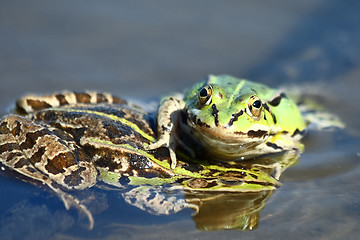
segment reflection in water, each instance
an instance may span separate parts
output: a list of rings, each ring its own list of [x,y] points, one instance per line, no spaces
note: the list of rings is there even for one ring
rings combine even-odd
[[[206,193],[200,194],[192,193],[188,193],[184,196],[188,202],[199,204],[199,211],[192,217],[195,223],[197,228],[206,231],[226,229],[247,230],[253,230],[257,228],[260,220],[260,212],[265,206],[265,202],[271,195],[273,191],[259,191],[261,192],[243,193]]]
[[[242,230],[255,230],[259,224],[260,220],[260,211],[265,207],[266,201],[272,194],[276,188],[266,188],[266,186],[272,186],[272,183],[263,181],[259,178],[245,179],[240,180],[236,175],[231,176],[234,172],[229,171],[224,179],[214,179],[212,176],[205,180],[217,182],[216,188],[206,188],[200,189],[199,187],[195,190],[187,185],[177,186],[171,185],[153,186],[149,185],[136,187],[125,190],[122,194],[126,202],[149,213],[156,215],[164,214],[169,215],[176,213],[186,208],[191,208],[195,210],[193,220],[197,228],[204,231],[210,231],[227,229]],[[288,152],[280,155],[265,157],[243,163],[233,163],[236,169],[245,169],[256,166],[257,170],[268,176],[274,175],[278,177],[289,167],[297,163],[299,156],[299,152]],[[185,177],[179,181],[183,183],[195,182],[204,183],[204,179],[193,178],[190,180]],[[216,163],[218,166],[222,164],[226,165],[230,163]],[[279,181],[276,186],[280,186]]]

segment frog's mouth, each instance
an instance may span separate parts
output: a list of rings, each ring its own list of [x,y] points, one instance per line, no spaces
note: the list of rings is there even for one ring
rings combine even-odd
[[[265,129],[251,129],[246,132],[234,132],[222,126],[218,126],[214,128],[208,128],[204,126],[194,125],[193,126],[187,125],[187,132],[197,143],[201,145],[212,158],[223,160],[242,160],[247,159],[258,156],[265,153],[261,147],[268,137],[270,132]]]
[[[191,114],[186,115],[194,117],[186,117],[182,119],[183,130],[187,130],[190,135],[198,135],[194,138],[201,138],[203,137],[212,139],[213,141],[217,141],[232,144],[244,143],[253,142],[264,142],[271,132],[270,127],[258,124],[253,124],[250,128],[243,131],[238,131],[234,129],[234,125],[225,124],[227,125],[214,124],[216,126],[211,126],[203,122]]]
[[[245,132],[238,131],[234,131],[223,126],[218,126],[214,128],[209,128],[202,126],[192,125],[194,126],[189,126],[193,129],[193,133],[197,135],[202,135],[213,140],[226,143],[233,144],[238,143],[261,142],[265,141],[269,135],[269,130],[264,128],[258,128],[250,129]]]

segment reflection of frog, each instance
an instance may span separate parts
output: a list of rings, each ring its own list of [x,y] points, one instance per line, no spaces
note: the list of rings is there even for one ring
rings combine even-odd
[[[17,173],[21,178],[45,185],[54,191],[64,202],[67,208],[73,206],[86,213],[92,226],[93,222],[92,215],[80,201],[66,191],[70,190],[79,190],[95,186],[97,179],[120,188],[125,184],[128,188],[124,194],[125,199],[132,204],[155,213],[168,213],[178,211],[185,207],[199,208],[205,200],[195,204],[191,198],[181,199],[170,196],[166,199],[162,193],[165,188],[167,193],[180,189],[192,194],[199,192],[260,192],[274,189],[278,184],[277,180],[284,169],[294,163],[302,149],[302,145],[298,141],[304,130],[305,124],[296,105],[283,94],[261,85],[227,76],[211,76],[206,81],[196,85],[185,95],[184,102],[173,98],[168,98],[160,105],[157,117],[159,137],[157,143],[153,131],[154,119],[138,107],[129,105],[123,100],[107,94],[93,92],[79,93],[61,93],[42,97],[28,96],[18,101],[18,111],[27,114],[26,116],[8,115],[0,122],[0,161],[2,170]],[[176,144],[192,156],[195,151],[197,157],[190,157],[180,152],[176,155],[174,151]],[[276,158],[254,158],[265,154],[285,152]],[[183,144],[190,141],[200,146],[195,146]],[[270,175],[275,168],[275,179]],[[169,147],[170,152],[160,146]]]
[[[193,203],[197,202],[202,204],[197,214],[192,217],[198,229],[209,231],[212,230],[233,229],[242,230],[252,230],[256,229],[259,223],[260,216],[260,212],[265,206],[265,200],[271,196],[272,191],[259,191],[261,192],[233,193],[234,194],[208,192],[200,194],[198,193],[186,193],[185,198],[192,201]]]

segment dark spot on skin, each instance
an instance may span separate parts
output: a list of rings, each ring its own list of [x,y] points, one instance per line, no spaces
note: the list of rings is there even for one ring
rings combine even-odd
[[[270,111],[268,105],[265,103],[263,105],[264,109],[268,111],[269,113]]]
[[[216,109],[216,104],[213,104],[212,107],[212,115],[214,116],[215,120],[215,125],[217,126],[219,125],[218,112],[219,112],[217,108]]]
[[[69,175],[64,178],[64,183],[69,186],[76,186],[80,185],[83,181],[84,180],[81,176],[81,173],[87,169],[84,167],[78,167],[80,168],[73,172]]]
[[[28,159],[24,158],[19,159],[15,164],[14,167],[17,168],[22,168],[24,166],[29,165],[29,163]]]
[[[265,144],[270,147],[271,147],[276,150],[279,149],[283,149],[283,148],[274,143],[268,142]]]
[[[232,115],[232,117],[228,123],[229,128],[231,125],[233,125],[234,122],[238,120],[238,116],[239,118],[244,112],[245,111],[241,110],[237,113]]]
[[[89,94],[85,93],[75,93],[76,101],[79,103],[90,103],[91,97]]]
[[[249,174],[252,178],[257,179],[258,179],[258,176],[254,174],[249,173],[251,174]]]
[[[13,161],[15,158],[19,157],[21,157],[24,155],[20,152],[10,152],[6,159],[6,163],[7,162]]]
[[[282,98],[287,98],[287,96],[283,93],[281,93],[281,94],[273,99],[269,102],[268,103],[273,106],[278,106],[280,103]]]
[[[0,153],[1,153],[14,150],[17,149],[19,149],[19,145],[16,143],[6,143],[1,145],[0,146]]]
[[[277,122],[277,120],[275,114],[271,113],[271,115],[273,119],[274,124],[278,123]]]
[[[51,105],[43,101],[39,100],[37,100],[27,99],[26,101],[29,106],[31,106],[34,111],[36,111],[52,107]]]
[[[74,130],[78,130],[78,129],[74,129],[69,127],[70,128],[64,128],[58,123],[56,123],[52,125],[58,129],[53,129],[51,130],[52,134],[56,135],[57,136],[64,141],[73,141],[75,137],[71,134],[74,133]],[[77,131],[82,133],[82,135],[77,138],[79,138],[84,135],[83,134],[83,131],[79,131]],[[82,130],[82,128],[80,128],[80,130]]]
[[[208,185],[208,181],[207,181],[204,179],[196,178],[198,179],[192,179],[188,182],[188,186],[192,188],[206,188]]]
[[[33,164],[34,164],[41,161],[42,159],[43,154],[44,156],[45,151],[45,147],[42,147],[38,149],[38,151],[33,154],[30,158],[30,162]]]
[[[301,131],[298,129],[296,129],[293,134],[292,137],[296,136],[294,135],[299,135],[303,136],[305,133],[305,129]]]
[[[77,160],[73,154],[69,152],[63,152],[65,153],[60,153],[53,158],[52,159],[48,159],[48,162],[46,166],[45,167],[49,173],[55,174],[66,171],[63,169],[74,165],[77,161]]]
[[[34,168],[30,166],[27,166],[26,169],[28,172],[33,173],[37,172],[39,171]]]
[[[112,96],[113,100],[113,103],[118,104],[126,104],[127,102],[127,101],[118,97],[114,96]]]
[[[218,95],[221,100],[223,97],[223,96],[220,92]]]
[[[97,100],[96,98],[97,103],[107,103],[108,101],[108,100],[105,95],[101,94],[102,93],[97,93]]]
[[[58,101],[59,101],[59,105],[61,106],[66,105],[68,104],[67,100],[66,100],[64,95],[62,94],[59,94],[55,95],[55,96]]]
[[[204,169],[204,167],[200,165],[196,164],[186,163],[188,164],[183,165],[182,169],[183,167],[186,170],[193,172],[198,172]]]
[[[21,129],[20,130],[21,126],[20,122],[16,121],[16,126],[11,130],[13,131],[11,131],[13,136],[19,136]]]
[[[1,122],[0,127],[0,134],[6,134],[10,133],[10,129],[7,127],[7,123],[8,122],[5,121]]]
[[[191,188],[211,188],[216,186],[219,184],[215,181],[211,181],[204,179],[193,179],[188,182],[188,186]]]
[[[233,132],[238,135],[245,135],[246,133],[238,131]]]
[[[20,146],[21,149],[28,149],[33,147],[36,143],[38,138],[43,136],[47,134],[45,131],[37,131],[33,132],[28,132],[26,135],[25,143],[24,141]]]
[[[86,153],[90,156],[96,155],[101,157],[96,160],[96,165],[100,167],[105,167],[109,169],[109,171],[113,171],[116,169],[120,169],[122,168],[122,164],[113,160],[121,156],[124,158],[128,159],[128,153],[117,151],[109,151],[109,149],[103,147],[94,149],[93,147],[89,146],[84,146],[83,148]]]
[[[264,120],[266,121],[267,120],[266,115],[265,113],[264,115]]]
[[[249,137],[254,138],[259,138],[264,137],[267,133],[267,131],[259,130],[258,131],[250,130],[247,134]]]

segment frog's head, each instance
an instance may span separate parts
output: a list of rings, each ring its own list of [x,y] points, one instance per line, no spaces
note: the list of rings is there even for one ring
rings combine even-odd
[[[225,143],[229,145],[259,144],[265,141],[268,135],[274,131],[273,127],[274,119],[271,114],[267,105],[263,102],[262,98],[274,93],[274,90],[260,84],[252,83],[250,86],[245,80],[241,80],[227,75],[216,76],[210,75],[208,79],[194,86],[185,97],[186,106],[185,108],[187,119],[187,125],[192,129],[192,133],[203,146],[209,143],[209,147],[214,147],[218,143]]]

